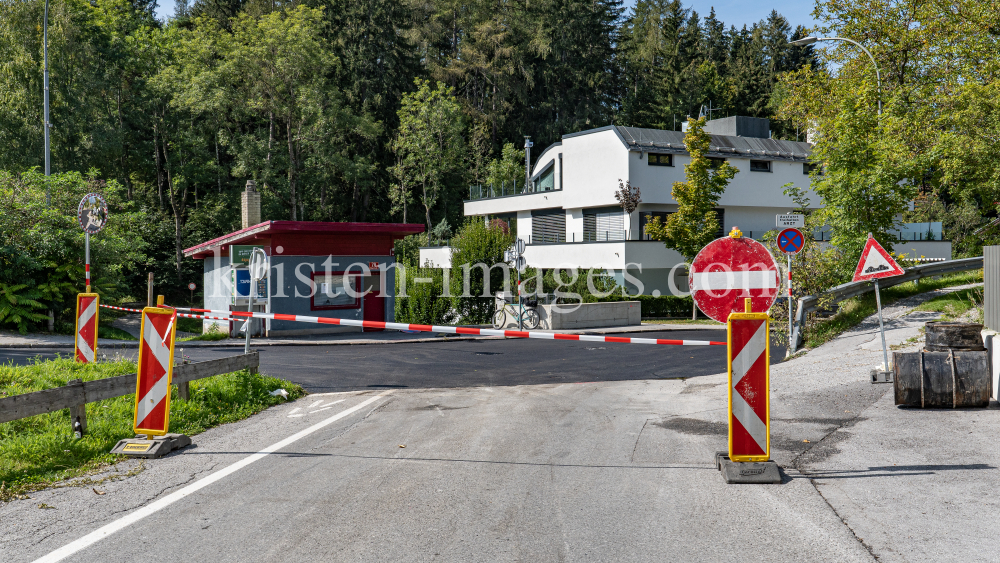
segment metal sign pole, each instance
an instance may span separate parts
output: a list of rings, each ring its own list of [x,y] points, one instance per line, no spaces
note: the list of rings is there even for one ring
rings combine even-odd
[[[792,308],[793,304],[792,275],[791,270],[792,258],[792,254],[788,253],[787,256],[787,265],[788,269],[787,274],[787,286],[788,304],[788,335],[789,343],[786,349],[786,357],[790,356],[792,348],[791,342],[793,326],[793,317]]]
[[[90,276],[90,233],[85,231],[85,271],[86,289],[86,293],[90,293],[91,289]]]
[[[883,318],[881,309],[879,285],[877,277],[874,281],[876,300],[878,313],[884,362],[883,371],[887,372],[889,371],[889,367],[885,337]]]
[[[253,307],[253,295],[255,291],[253,279],[251,275],[251,285],[249,295],[249,299],[248,312],[251,313],[251,317],[247,319],[245,332],[246,334],[244,355],[249,354],[250,341],[253,318],[252,319]]]

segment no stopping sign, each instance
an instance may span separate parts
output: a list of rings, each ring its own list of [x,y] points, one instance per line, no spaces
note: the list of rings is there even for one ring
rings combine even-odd
[[[693,297],[699,309],[709,317],[719,322],[726,322],[731,312],[744,312],[744,299],[749,297],[751,301],[751,312],[758,313],[767,312],[776,300],[779,284],[779,273],[774,258],[764,245],[752,239],[740,237],[736,238],[727,236],[711,242],[698,253],[691,265],[690,283]]]

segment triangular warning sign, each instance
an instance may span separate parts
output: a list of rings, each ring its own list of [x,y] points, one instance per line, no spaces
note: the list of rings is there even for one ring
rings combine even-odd
[[[904,271],[883,247],[873,238],[869,238],[864,249],[853,277],[853,281],[862,281],[903,275]]]

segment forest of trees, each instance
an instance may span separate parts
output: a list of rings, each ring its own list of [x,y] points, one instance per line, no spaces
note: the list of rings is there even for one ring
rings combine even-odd
[[[236,224],[235,195],[251,177],[264,187],[265,218],[338,221],[399,221],[390,199],[402,97],[417,89],[415,78],[444,83],[459,104],[464,150],[447,175],[447,187],[429,214],[432,221],[461,219],[461,199],[470,183],[483,183],[490,163],[506,142],[522,143],[527,134],[542,148],[568,133],[610,124],[672,128],[710,102],[723,115],[772,116],[778,73],[816,62],[810,48],[788,48],[787,42],[804,34],[776,13],[753,27],[728,28],[711,12],[705,18],[674,0],[642,0],[627,14],[616,0],[548,0],[532,3],[371,0],[304,0],[300,2],[205,0],[178,4],[176,16],[166,24],[154,19],[154,3],[141,0],[54,0],[50,7],[52,172],[97,170],[100,177],[123,184],[128,198],[162,212],[164,221],[176,223],[182,246],[189,243],[185,226],[196,212],[220,214],[212,223],[222,232]],[[16,173],[43,164],[42,105],[42,0],[0,0],[0,168]],[[409,218],[426,215],[417,198]],[[796,132],[775,125],[781,135],[794,137]]]

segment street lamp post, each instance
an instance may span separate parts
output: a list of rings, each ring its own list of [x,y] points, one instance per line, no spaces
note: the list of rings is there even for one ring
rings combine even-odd
[[[49,96],[49,78],[47,48],[48,43],[47,38],[47,27],[49,2],[46,0],[44,10],[43,33],[43,53],[44,63],[43,67],[44,109],[43,123],[44,131],[44,162],[46,181],[46,208],[50,205],[51,196],[48,178],[50,174],[50,151]]]
[[[847,38],[837,37],[820,37],[810,36],[790,42],[789,45],[801,47],[811,45],[819,41],[841,41],[850,43],[858,47],[864,51],[870,59],[875,69],[877,79],[878,93],[878,114],[882,115],[882,102],[881,98],[882,92],[880,74],[877,64],[873,56],[868,49],[856,41]]]

